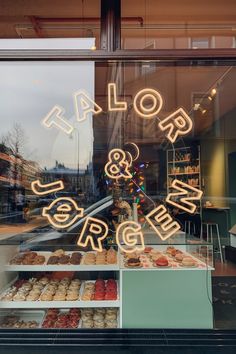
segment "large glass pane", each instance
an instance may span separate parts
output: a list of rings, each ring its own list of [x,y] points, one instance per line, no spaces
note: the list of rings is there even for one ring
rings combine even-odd
[[[0,28],[0,38],[95,38],[95,44],[98,49],[100,46],[100,0],[60,0],[59,2],[51,1],[15,1],[11,2],[4,0],[1,1]]]
[[[76,317],[76,326],[94,328],[108,328],[120,326],[124,328],[173,328],[173,322],[177,328],[213,328],[213,310],[216,327],[234,328],[234,287],[229,275],[235,275],[235,230],[229,231],[235,224],[235,171],[236,137],[234,118],[236,106],[235,91],[236,66],[218,62],[207,66],[192,64],[173,65],[169,63],[150,61],[99,63],[73,61],[13,62],[1,62],[0,71],[1,82],[0,199],[1,276],[0,305],[4,326],[11,325],[6,319],[13,310],[24,311],[25,321],[30,309],[48,310],[43,327],[51,327],[50,316],[56,316],[57,327],[66,325],[59,319]],[[77,308],[63,314],[62,308]],[[50,308],[61,309],[53,312]]]
[[[235,10],[235,4],[232,0],[208,2],[201,0],[197,2],[192,0],[186,1],[182,0],[178,1],[174,1],[137,0],[134,5],[131,1],[122,1],[122,47],[125,49],[180,49],[225,48],[235,48],[235,26],[234,22]]]

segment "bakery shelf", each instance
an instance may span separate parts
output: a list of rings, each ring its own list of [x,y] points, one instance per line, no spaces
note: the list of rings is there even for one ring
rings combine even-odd
[[[62,271],[78,271],[76,272],[85,271],[119,271],[119,266],[118,264],[104,265],[55,265],[49,265],[43,264],[45,265],[6,265],[4,268],[5,271],[27,271],[31,272],[36,271],[34,272]]]
[[[182,173],[168,173],[168,176],[185,175],[195,175],[195,174],[199,175],[201,173],[199,172],[186,172],[188,173],[184,172]]]
[[[0,309],[11,309],[9,308],[18,309],[26,309],[32,308],[30,309],[39,308],[43,309],[46,308],[89,308],[110,307],[120,307],[120,302],[119,300],[111,301],[81,301],[78,300],[74,301],[1,301],[0,304]]]
[[[80,252],[83,256],[80,264],[72,265],[74,264],[47,264],[48,260],[52,254],[52,252],[37,252],[38,257],[39,256],[44,256],[46,261],[42,264],[34,265],[23,265],[11,264],[9,263],[4,266],[4,270],[7,271],[28,271],[32,272],[35,271],[39,272],[40,271],[44,272],[51,271],[117,271],[119,270],[119,266],[116,262],[116,264],[93,265],[85,265],[84,262],[84,257],[85,253],[84,252]],[[74,252],[70,251],[72,252],[65,252],[65,255],[70,255]],[[91,252],[94,253],[96,252]]]
[[[185,159],[187,160],[178,160],[168,161],[169,164],[184,163],[189,163],[192,161],[189,159]],[[199,159],[200,158],[195,159],[198,161]]]

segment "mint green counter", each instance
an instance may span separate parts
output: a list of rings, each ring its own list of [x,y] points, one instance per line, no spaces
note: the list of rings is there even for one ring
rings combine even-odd
[[[122,271],[122,328],[206,328],[208,329],[213,328],[213,323],[211,281],[211,272],[206,270],[169,270],[128,270]]]

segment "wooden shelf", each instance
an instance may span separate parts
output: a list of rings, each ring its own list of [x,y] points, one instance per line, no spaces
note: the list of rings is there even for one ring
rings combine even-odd
[[[192,161],[190,160],[175,160],[173,161],[168,161],[169,164],[184,163],[189,163]],[[199,158],[196,158],[198,159],[194,159],[197,161],[199,161]]]
[[[191,175],[198,174],[199,176],[200,172],[192,172],[184,173],[186,172],[182,173],[169,173],[168,176],[183,175]]]

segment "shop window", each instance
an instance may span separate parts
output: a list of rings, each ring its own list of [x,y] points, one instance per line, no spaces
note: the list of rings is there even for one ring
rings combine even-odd
[[[236,71],[233,61],[230,67],[223,65],[173,65],[169,62],[152,62],[153,72],[136,74],[136,63],[125,62],[46,61],[5,61],[0,64],[1,87],[0,196],[0,251],[2,266],[0,297],[1,326],[18,328],[19,326],[69,328],[171,328],[196,328],[231,327],[235,326],[233,282],[225,272],[223,284],[227,284],[227,293],[222,291],[222,281],[216,280],[213,265],[220,268],[224,255],[221,251],[225,248],[225,258],[234,260],[235,244],[234,235],[227,232],[235,223],[235,169],[236,137],[235,120],[236,104],[234,90]],[[140,69],[148,63],[138,61]],[[215,285],[211,289],[211,273]],[[168,303],[168,317],[166,309],[164,303]],[[232,261],[231,271],[236,269]]]

